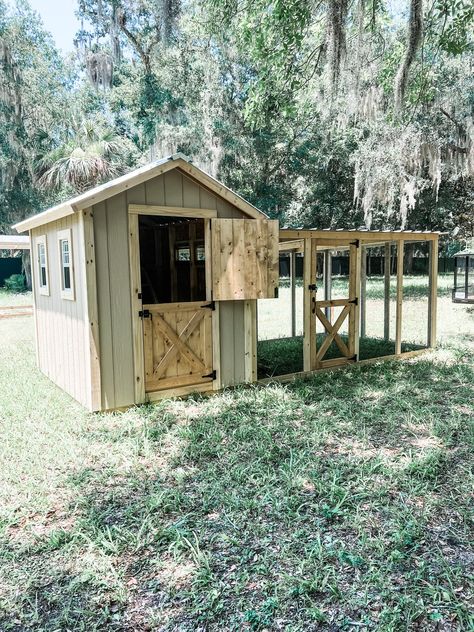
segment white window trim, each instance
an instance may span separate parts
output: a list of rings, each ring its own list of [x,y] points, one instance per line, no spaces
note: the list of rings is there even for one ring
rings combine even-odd
[[[74,301],[75,299],[75,289],[74,278],[73,249],[71,229],[66,229],[57,232],[57,237],[59,261],[59,278],[61,298]],[[70,289],[63,289],[63,271],[62,256],[61,241],[68,240],[69,244],[70,274],[70,279],[71,285]]]
[[[37,271],[38,291],[40,295],[50,296],[49,271],[49,264],[48,255],[47,240],[46,235],[42,235],[35,238],[35,256],[38,268]],[[45,261],[46,281],[46,285],[41,285],[41,269],[39,253],[39,245],[43,245],[45,253]]]

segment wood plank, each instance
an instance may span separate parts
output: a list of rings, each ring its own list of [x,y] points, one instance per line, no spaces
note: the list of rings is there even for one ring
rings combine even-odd
[[[156,205],[133,204],[129,204],[128,209],[130,214],[141,214],[153,216],[170,216],[196,218],[202,218],[209,219],[213,217],[217,217],[217,211],[212,209],[205,209],[190,207],[180,207]]]
[[[324,301],[330,301],[332,296],[332,253],[327,249],[324,253]],[[325,306],[325,313],[326,317],[329,321],[332,320],[332,310],[330,305]]]
[[[139,312],[142,308],[141,291],[141,274],[139,240],[139,223],[137,215],[129,215],[129,239],[131,294],[132,318],[133,352],[134,371],[135,383],[135,403],[138,404],[145,402],[145,369],[144,342],[143,321],[139,316]]]
[[[367,286],[367,250],[365,246],[361,246],[361,260],[360,283],[360,337],[366,337],[366,308]]]
[[[292,337],[296,337],[296,253],[292,252],[290,255],[290,284],[291,306],[291,333]]]
[[[361,360],[357,362],[345,362],[337,365],[329,366],[312,371],[304,371],[286,374],[279,376],[273,376],[269,378],[262,378],[257,381],[257,385],[266,385],[275,382],[281,382],[285,383],[311,376],[319,373],[337,369],[356,367],[373,364],[379,362],[409,359],[423,355],[429,351],[427,348],[408,352],[403,352],[400,354],[394,354]]]
[[[397,244],[397,277],[396,300],[396,327],[395,348],[395,352],[397,355],[401,354],[402,328],[403,308],[403,270],[404,248],[404,240],[399,240]]]
[[[168,378],[153,378],[147,382],[147,390],[148,394],[161,390],[177,389],[191,385],[199,386],[200,384],[207,383],[212,383],[212,378],[203,378],[201,370],[199,372],[182,375],[173,376]]]
[[[154,369],[153,373],[155,379],[160,378],[168,365],[178,354],[183,353],[183,347],[180,345],[172,344],[167,350]],[[201,323],[205,316],[205,310],[200,311],[196,311],[191,318],[184,327],[182,331],[179,332],[179,339],[186,348],[188,348],[184,344],[195,330],[200,327]],[[159,321],[158,320],[158,327],[164,333]],[[201,368],[203,373],[206,367],[202,366]],[[179,314],[182,312],[176,312]]]
[[[437,296],[438,274],[438,240],[430,242],[429,261],[429,290],[428,313],[428,334],[427,338],[428,342],[428,347],[433,348],[436,346],[437,338]]]
[[[100,364],[100,347],[99,324],[95,246],[93,213],[92,209],[87,209],[82,212],[82,219],[85,261],[85,312],[84,317],[86,326],[85,328],[87,343],[88,360],[87,364],[90,383],[90,410],[99,411],[102,407],[101,369]]]
[[[204,371],[205,367],[201,359],[189,347],[185,345],[183,341],[180,337],[160,314],[155,313],[153,317],[153,323],[159,330],[168,346],[175,346],[178,348],[179,354],[187,360],[191,366],[195,367],[199,371]]]
[[[278,283],[278,259],[277,222],[272,220],[225,219],[214,218],[211,223],[213,274],[213,300],[247,300],[261,298],[274,298]]]
[[[351,312],[349,318],[348,339],[349,337],[348,346],[350,351],[350,355],[358,357],[359,351],[359,342],[360,330],[359,326],[360,318],[360,285],[361,263],[361,249],[360,244],[354,244],[350,246],[350,263],[349,286],[349,298],[351,302]]]
[[[212,382],[206,382],[208,383],[198,384],[180,387],[147,393],[147,402],[153,402],[170,398],[184,397],[196,393],[208,393],[213,391]]]
[[[256,334],[256,315],[257,304],[256,300],[250,300],[245,302],[244,307],[245,348],[244,346],[245,364],[245,382],[254,382],[257,378],[257,352],[256,345],[257,341]]]
[[[304,304],[303,307],[303,367],[305,371],[313,370],[316,365],[316,319],[313,310],[316,299],[316,292],[308,287],[315,283],[316,269],[316,250],[312,243],[312,239],[305,239],[304,252],[304,266],[303,289]]]
[[[403,239],[407,241],[428,241],[438,239],[439,233],[424,231],[417,232],[401,231],[357,231],[343,230],[339,231],[311,230],[302,230],[280,229],[280,241],[310,238],[325,240],[326,245],[334,245],[335,249],[342,239],[352,241],[359,240],[364,244],[375,242],[396,241]]]
[[[390,341],[390,293],[391,271],[391,242],[386,242],[384,246],[384,341]]]
[[[216,302],[215,307],[211,315],[212,321],[212,367],[216,372],[216,378],[213,382],[213,390],[219,390],[222,386],[221,356],[220,337],[220,312],[221,306],[219,302]]]
[[[341,312],[333,325],[326,319],[324,315],[318,307],[316,309],[316,314],[322,323],[326,322],[328,328],[325,326],[327,333],[321,346],[317,352],[316,361],[319,362],[323,359],[333,340],[334,340],[340,350],[346,358],[351,355],[347,347],[338,334],[338,331],[349,314],[351,309],[351,305],[346,305]]]
[[[316,305],[316,315],[317,317],[323,325],[327,333],[331,334],[331,338],[335,341],[342,354],[347,358],[350,354],[348,348],[337,333],[350,311],[350,306],[346,305],[333,326],[319,306],[319,302]],[[317,354],[321,359],[324,354],[321,354],[321,347]],[[338,321],[344,313],[345,312],[344,318],[339,323]],[[331,343],[325,348],[328,349]]]

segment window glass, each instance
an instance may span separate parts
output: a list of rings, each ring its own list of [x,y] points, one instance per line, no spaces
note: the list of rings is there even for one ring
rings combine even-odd
[[[196,260],[199,261],[205,261],[205,249],[204,245],[198,245],[196,248]]]
[[[46,260],[45,245],[41,242],[38,246],[39,271],[40,273],[40,287],[46,287],[47,283],[46,268]]]
[[[63,290],[71,290],[71,283],[70,260],[70,247],[68,239],[62,239],[60,243],[61,243],[62,270],[62,282]]]
[[[176,261],[190,261],[191,259],[191,252],[189,246],[181,246],[176,248]]]

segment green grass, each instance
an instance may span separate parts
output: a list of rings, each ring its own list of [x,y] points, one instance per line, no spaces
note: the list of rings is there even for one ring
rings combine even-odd
[[[32,318],[0,320],[0,631],[143,631],[311,630],[446,631],[474,629],[472,610],[474,566],[472,492],[474,481],[474,311],[463,305],[464,334],[459,328],[438,351],[410,361],[381,363],[327,373],[290,384],[236,389],[213,397],[164,402],[115,414],[89,415],[35,369]],[[440,321],[441,333],[451,330],[453,318]]]
[[[32,292],[23,292],[19,293],[11,292],[5,289],[0,287],[0,308],[4,306],[27,305],[32,305],[33,301]]]
[[[259,341],[257,349],[258,367],[258,379],[303,371],[303,339],[300,335],[294,338],[283,338]],[[359,360],[364,360],[394,354],[394,342],[373,338],[360,338]],[[342,356],[336,344],[332,342],[323,360],[335,358]],[[420,345],[402,343],[402,352],[420,349]],[[324,334],[317,334],[317,349],[323,344]],[[341,338],[347,345],[348,341],[347,336],[342,334]]]

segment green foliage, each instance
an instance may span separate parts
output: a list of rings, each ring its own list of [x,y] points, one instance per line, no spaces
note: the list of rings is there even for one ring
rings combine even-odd
[[[471,123],[474,80],[472,75],[474,10],[469,0],[439,0],[425,9],[423,43],[411,64],[402,112],[394,116],[393,97],[395,79],[407,49],[406,19],[382,1],[350,3],[338,23],[334,3],[302,0],[189,0],[80,0],[79,14],[84,23],[76,39],[78,55],[73,59],[63,59],[31,9],[23,3],[12,9],[0,0],[1,69],[5,86],[0,102],[0,229],[8,230],[12,222],[149,160],[180,151],[283,224],[304,227],[432,228],[472,236],[473,179],[472,174],[473,129]]]
[[[14,274],[4,280],[4,285],[6,289],[14,293],[18,293],[26,291],[26,280],[24,274]]]

